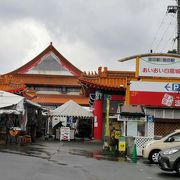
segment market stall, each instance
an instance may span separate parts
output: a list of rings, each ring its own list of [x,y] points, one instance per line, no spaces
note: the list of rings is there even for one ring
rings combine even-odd
[[[52,128],[56,127],[55,132],[56,133],[52,133],[56,136],[56,139],[64,140],[65,139],[69,140],[69,138],[72,139],[74,139],[76,133],[77,136],[79,132],[81,132],[80,126],[82,123],[82,121],[86,122],[91,119],[92,119],[93,116],[92,113],[87,110],[72,100],[71,100],[54,110],[50,112],[49,125],[50,123]],[[64,132],[66,132],[66,136],[65,138],[61,137],[64,136]],[[92,133],[92,122],[91,125],[91,132],[89,133]],[[66,128],[63,127],[69,127],[69,130]],[[51,129],[49,129],[49,132],[51,132]],[[62,127],[62,131],[60,131],[61,129]],[[67,134],[70,133],[69,135]]]
[[[32,120],[32,116],[28,118],[28,114],[31,108],[35,113],[39,107],[40,110],[41,106],[39,104],[35,103],[32,102],[21,96],[7,92],[3,91],[0,91],[0,143],[24,143],[27,141],[31,141],[31,134],[28,134],[27,128],[28,120],[29,120],[30,123]]]

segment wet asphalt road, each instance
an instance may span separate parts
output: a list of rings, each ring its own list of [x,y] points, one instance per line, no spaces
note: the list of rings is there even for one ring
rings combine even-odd
[[[123,158],[112,158],[108,156],[102,156],[98,151],[102,149],[102,144],[83,142],[66,142],[62,143],[58,142],[43,142],[25,146],[0,146],[0,180],[112,180],[144,180],[148,179],[159,180],[169,180],[180,179],[175,173],[170,173],[161,171],[156,165],[152,165],[142,161],[141,159],[136,163],[130,163],[132,162]]]

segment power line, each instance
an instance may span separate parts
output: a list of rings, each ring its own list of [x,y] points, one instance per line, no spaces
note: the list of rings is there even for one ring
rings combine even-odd
[[[166,48],[168,48],[168,47],[170,43],[171,40],[173,42],[176,35],[175,36],[176,32],[177,27],[176,26],[173,30],[172,28],[170,30],[171,25],[172,27],[173,22],[174,19],[175,21],[175,15],[173,15],[173,18],[170,22],[168,26],[164,32],[162,39],[165,40],[161,42],[163,42],[161,48],[160,52],[167,51]]]
[[[168,42],[172,41],[171,42],[171,49],[167,49],[169,50],[173,50],[174,48],[175,43],[177,39],[176,34],[177,30],[175,29],[177,29],[175,26],[173,33],[172,31],[172,36],[169,38]],[[167,42],[168,47],[170,47],[168,44]],[[172,38],[173,37],[175,38]],[[166,45],[166,47],[167,47],[167,46]]]
[[[156,51],[159,46],[164,40],[165,39],[165,35],[166,35],[170,27],[171,24],[172,26],[172,18],[168,24],[168,27],[164,30],[166,31],[162,31],[163,26],[162,28],[162,26],[166,23],[163,22],[167,21],[167,16],[168,18],[167,14],[168,14],[172,17],[174,18],[174,14],[176,14],[178,1],[180,1],[180,0],[170,0],[174,2],[170,3],[175,5],[168,6],[166,13],[165,13],[161,22],[156,32],[153,40],[150,47],[151,47],[152,50],[155,49]],[[171,37],[170,39],[169,37],[168,42],[173,39]],[[154,48],[155,46],[157,48]]]
[[[174,38],[173,41],[171,49],[172,49],[173,51],[174,47],[176,41],[176,38]]]
[[[167,11],[164,15],[162,20],[159,26],[157,31],[156,32],[153,40],[150,47],[151,47],[152,50],[153,48],[153,46],[158,36],[158,34],[161,28],[164,23],[165,19],[167,16]]]
[[[157,51],[160,45],[164,39],[165,36],[169,29],[172,24],[174,17],[175,16],[170,16],[172,17],[169,22],[168,25],[165,30],[162,34],[161,38],[160,39],[155,48],[155,51]]]

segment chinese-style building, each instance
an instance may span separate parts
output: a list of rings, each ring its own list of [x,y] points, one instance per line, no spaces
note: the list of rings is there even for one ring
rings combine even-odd
[[[102,72],[102,68],[98,68],[98,73],[90,74],[83,74],[79,79],[83,87],[83,93],[90,96],[90,101],[93,105],[95,119],[94,122],[94,139],[102,139],[107,135],[106,127],[107,116],[109,116],[109,128],[111,132],[112,126],[119,126],[117,125],[113,125],[113,118],[116,122],[121,121],[121,123],[127,131],[124,135],[135,136],[144,136],[153,138],[155,136],[162,136],[167,134],[180,127],[180,80],[179,55],[165,54],[145,54],[142,55],[130,57],[130,59],[137,58],[136,71],[134,72],[110,71],[105,68]],[[106,100],[110,98],[110,103]],[[139,106],[139,104],[142,108],[142,112]],[[136,112],[133,110],[139,110]]]
[[[125,95],[126,91],[127,83],[131,79],[135,77],[135,73],[134,72],[122,71],[111,71],[106,68],[108,67],[105,67],[102,71],[102,67],[99,67],[97,73],[91,74],[82,73],[80,78],[79,79],[83,89],[83,93],[90,97],[90,103],[93,107],[94,117],[94,139],[99,140],[103,140],[104,137],[106,133],[105,130],[106,119],[107,113],[107,106],[108,98],[110,101],[108,111],[109,111],[108,116],[109,114],[110,124],[110,131],[113,127],[114,128],[120,131],[120,125],[118,121],[117,123],[117,115],[118,107],[125,102]]]
[[[6,75],[15,79],[23,84],[23,87],[26,86],[26,90],[23,95],[29,99],[34,102],[53,109],[63,104],[71,99],[83,106],[88,106],[88,98],[81,95],[81,86],[78,82],[79,77],[82,72],[72,64],[55,49],[51,42],[50,44],[46,49],[33,59],[26,64],[16,70],[6,74]]]

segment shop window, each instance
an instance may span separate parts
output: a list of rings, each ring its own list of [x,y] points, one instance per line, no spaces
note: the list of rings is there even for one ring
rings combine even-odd
[[[63,94],[66,94],[67,92],[67,88],[63,87],[62,86],[62,90],[61,88]]]
[[[127,136],[137,136],[137,121],[133,122],[134,121],[127,121]]]
[[[145,136],[145,122],[139,121],[137,124],[137,136]]]
[[[124,134],[126,136],[145,136],[145,121],[124,121],[122,125],[122,127],[126,127],[124,128],[126,129],[122,128],[121,130],[123,135]]]
[[[80,92],[80,89],[78,88],[67,88],[67,92]]]

